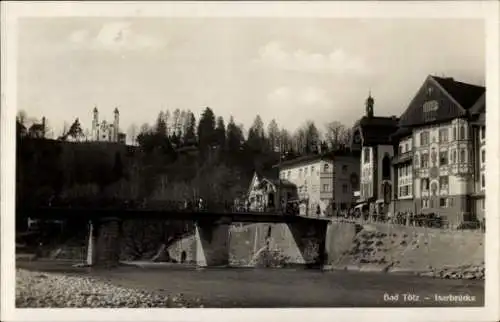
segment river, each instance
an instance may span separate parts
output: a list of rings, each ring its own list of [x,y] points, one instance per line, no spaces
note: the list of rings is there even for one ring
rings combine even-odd
[[[90,276],[110,282],[116,285],[141,289],[167,294],[172,293],[183,293],[186,298],[200,297],[205,307],[232,308],[278,308],[301,307],[427,307],[484,306],[484,281],[436,279],[405,274],[369,273],[342,271],[329,271],[297,269],[214,268],[202,269],[177,265],[148,265],[142,268],[125,266],[110,270],[82,268],[73,268],[69,262],[46,261],[16,262],[16,267],[33,270]],[[434,297],[451,295],[475,296],[475,301],[467,302],[436,301]],[[412,294],[412,301],[403,299],[405,294]],[[391,296],[399,295],[397,300]]]

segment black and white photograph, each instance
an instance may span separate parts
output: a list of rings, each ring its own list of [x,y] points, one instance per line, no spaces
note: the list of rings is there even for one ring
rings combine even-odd
[[[42,319],[35,309],[44,309],[43,318],[50,321],[57,309],[88,309],[69,315],[65,321],[97,312],[119,313],[121,308],[138,309],[150,315],[94,315],[92,319],[148,320],[175,319],[190,321],[218,318],[211,309],[232,309],[235,320],[264,320],[286,309],[302,309],[286,316],[301,319],[348,319],[335,309],[350,309],[359,316],[352,320],[372,320],[366,310],[381,309],[415,321],[498,321],[498,176],[498,29],[499,3],[492,1],[407,2],[244,3],[160,2],[147,4],[118,2],[50,4],[6,1],[2,15],[2,303],[2,320]],[[308,309],[328,309],[316,317]],[[452,317],[434,311],[448,308]],[[252,315],[247,309],[266,309]]]

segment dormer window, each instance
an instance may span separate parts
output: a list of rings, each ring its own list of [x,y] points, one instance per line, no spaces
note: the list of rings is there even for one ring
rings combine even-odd
[[[431,96],[433,92],[433,88],[432,87],[428,87],[427,90],[427,95],[430,96]]]

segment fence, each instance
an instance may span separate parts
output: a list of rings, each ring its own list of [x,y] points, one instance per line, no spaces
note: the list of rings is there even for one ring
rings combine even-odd
[[[485,226],[484,222],[476,221],[463,221],[458,225],[452,225],[445,219],[427,218],[422,215],[411,218],[407,218],[401,216],[397,216],[391,219],[383,218],[378,218],[375,216],[338,216],[332,217],[332,221],[345,223],[366,224],[375,223],[379,224],[396,225],[411,227],[416,227],[431,228],[445,230],[468,230],[485,232]]]

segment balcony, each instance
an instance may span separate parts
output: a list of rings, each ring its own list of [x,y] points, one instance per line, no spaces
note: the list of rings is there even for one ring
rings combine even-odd
[[[405,163],[412,162],[413,158],[413,151],[410,151],[394,156],[392,163],[395,164],[400,164]]]

